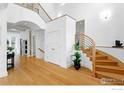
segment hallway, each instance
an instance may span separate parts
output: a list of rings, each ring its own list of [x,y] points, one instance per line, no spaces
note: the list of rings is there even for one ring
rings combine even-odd
[[[81,73],[77,72],[71,68],[72,69],[65,69],[53,64],[45,62],[42,60],[34,58],[21,56],[16,64],[15,68],[8,71],[8,77],[2,78],[0,80],[0,85],[96,85],[100,84],[100,82],[99,80],[94,78],[90,76],[85,73]]]

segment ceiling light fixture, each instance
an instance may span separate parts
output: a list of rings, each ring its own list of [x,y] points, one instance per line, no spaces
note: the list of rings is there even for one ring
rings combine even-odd
[[[100,13],[100,18],[105,21],[109,20],[110,19],[112,15],[111,16],[111,11],[110,10],[106,10]]]

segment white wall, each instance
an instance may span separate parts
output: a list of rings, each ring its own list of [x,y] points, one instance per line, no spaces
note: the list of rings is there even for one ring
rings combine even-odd
[[[66,45],[66,31],[65,33],[66,29],[66,23],[65,25],[66,21],[66,17],[61,17],[63,18],[59,19],[53,21],[46,24],[45,39],[45,59],[46,61],[54,63],[63,66],[61,67],[66,67],[66,62],[65,64],[66,60],[66,51],[65,53],[66,48],[65,43]],[[63,58],[60,57],[64,56],[63,57]]]
[[[66,16],[61,18],[60,18],[48,23],[47,22],[46,28],[47,26],[45,33],[45,60],[61,66],[62,67],[66,68],[71,65],[72,61],[71,63],[72,48],[74,43],[75,37],[75,21],[72,19]]]
[[[7,45],[6,41],[7,37],[7,15],[6,14],[7,10],[5,9],[0,9],[0,77],[8,76],[7,75],[7,58],[6,60],[7,54]]]
[[[92,72],[93,68],[92,65],[93,67],[92,63],[94,62],[90,61],[90,58],[88,57],[87,56],[85,53],[81,52],[81,66],[85,67],[91,70]]]
[[[70,55],[72,55],[72,48],[75,43],[75,38],[76,28],[76,24],[75,20],[72,19],[68,17],[66,19],[66,53],[67,63],[67,67],[71,66],[73,64],[71,62],[72,60]]]
[[[36,40],[36,57],[42,59],[40,58],[44,58],[44,53],[43,53],[38,49],[40,48],[44,50],[44,47],[45,43],[44,45],[45,41],[45,31],[33,31],[32,34],[32,36],[35,36]],[[32,43],[33,43],[33,42],[32,41]]]
[[[22,20],[32,22],[38,25],[40,28],[45,29],[45,23],[37,13],[28,9],[27,9],[15,4],[8,4],[7,19],[8,22],[17,23],[15,22],[24,21]]]
[[[96,45],[101,46],[111,46],[113,45],[115,40],[118,39],[120,39],[123,43],[124,41],[124,26],[123,28],[124,20],[124,4],[115,4],[111,3],[107,4],[108,3],[104,4],[87,4],[89,3],[85,4],[86,3],[82,4],[67,4],[64,6],[56,8],[56,11],[61,12],[62,12],[62,14],[68,13],[70,15],[78,20],[83,20],[84,18],[85,22],[85,33],[94,39],[95,39]],[[112,15],[111,19],[107,21],[102,21],[104,20],[100,19],[100,13],[106,10],[110,10],[110,11]]]

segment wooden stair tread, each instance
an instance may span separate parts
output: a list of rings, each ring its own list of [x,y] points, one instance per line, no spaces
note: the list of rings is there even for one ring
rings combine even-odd
[[[96,57],[96,60],[103,60],[107,59],[107,56],[103,55],[96,55],[95,59]],[[92,56],[87,56],[91,59],[89,60],[92,60]]]
[[[118,66],[118,62],[107,59],[105,60],[96,60],[96,65],[107,66]]]
[[[108,66],[96,65],[96,67],[102,68],[115,69],[120,70],[124,70],[124,68],[117,66]]]
[[[111,78],[117,80],[124,80],[124,68],[120,67],[119,64],[118,60],[112,56],[108,54],[98,50],[95,51],[97,52],[95,57],[96,61],[95,67],[96,69],[95,68],[96,72],[96,77],[99,78]],[[90,60],[91,62],[92,60],[92,54],[91,56],[90,51],[86,50],[88,51],[85,51],[85,52],[88,58],[89,56]]]
[[[96,57],[108,57],[105,55],[96,55]],[[89,57],[92,57],[92,55],[89,55]]]
[[[107,76],[107,77],[120,80],[124,80],[124,75],[117,74],[108,72],[96,71],[96,74],[99,74]]]
[[[99,57],[104,56],[106,55],[97,54],[96,57]],[[92,57],[92,55],[87,53],[86,53],[88,57]]]
[[[110,60],[108,59],[104,60],[106,59],[102,60],[96,60],[96,62],[115,62],[117,61]]]

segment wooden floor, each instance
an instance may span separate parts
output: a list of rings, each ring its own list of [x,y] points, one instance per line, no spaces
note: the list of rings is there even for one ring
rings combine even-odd
[[[100,80],[97,79],[90,76],[90,71],[89,71],[84,68],[78,71],[74,70],[73,67],[69,68],[70,69],[65,69],[53,64],[45,62],[42,60],[31,57],[29,58],[22,56],[24,57],[19,57],[18,62],[16,64],[15,68],[8,71],[8,75],[9,74],[7,77],[3,78],[0,79],[0,85],[100,85]]]

